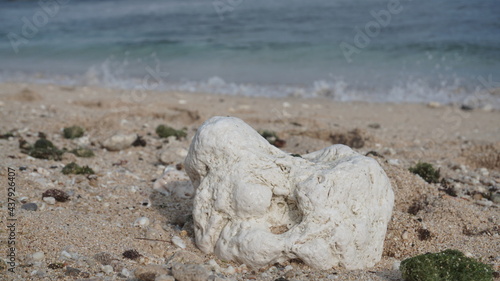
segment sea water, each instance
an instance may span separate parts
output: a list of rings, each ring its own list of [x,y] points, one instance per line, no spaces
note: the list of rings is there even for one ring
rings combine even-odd
[[[235,95],[281,97],[290,96],[311,97],[324,96],[341,101],[359,100],[377,102],[427,102],[489,104],[500,109],[500,0],[272,0],[72,0],[8,1],[0,0],[0,81],[15,81],[77,85],[97,85],[106,87],[196,91]]]

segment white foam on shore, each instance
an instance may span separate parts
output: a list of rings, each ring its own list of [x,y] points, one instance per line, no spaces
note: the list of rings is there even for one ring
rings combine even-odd
[[[383,88],[370,87],[361,88],[351,84],[340,78],[335,78],[318,80],[309,85],[268,85],[227,82],[222,78],[216,76],[202,81],[162,81],[158,83],[152,81],[149,87],[144,87],[143,79],[131,77],[123,78],[123,74],[110,71],[110,67],[102,66],[90,68],[83,76],[67,76],[61,75],[47,76],[39,73],[30,75],[23,73],[0,73],[0,82],[38,83],[43,84],[52,83],[67,86],[96,86],[108,88],[163,91],[179,91],[197,93],[205,93],[240,96],[282,98],[287,97],[310,98],[329,98],[335,101],[347,102],[356,101],[361,101],[379,103],[422,103],[437,102],[443,104],[450,104],[467,105],[477,108],[489,107],[495,109],[500,109],[500,95],[492,93],[495,89],[487,89],[478,81],[476,87],[463,87],[458,79],[451,81],[443,81],[438,85],[431,85],[426,81],[418,79],[394,84]]]

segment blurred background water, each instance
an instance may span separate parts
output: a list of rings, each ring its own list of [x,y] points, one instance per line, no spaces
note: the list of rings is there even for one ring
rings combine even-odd
[[[465,103],[471,96],[500,109],[500,95],[477,95],[500,84],[500,54],[500,1],[496,0],[402,0],[397,4],[396,0],[183,0],[76,0],[8,1],[0,0],[0,81],[14,81],[128,88],[142,87],[143,78],[153,70],[161,72],[161,82],[155,90],[172,89],[255,96],[328,96],[337,100],[361,100],[379,102],[426,102],[430,101]],[[373,13],[391,15],[377,22]],[[392,12],[387,6],[392,2],[396,3]],[[347,56],[350,47],[353,53]]]

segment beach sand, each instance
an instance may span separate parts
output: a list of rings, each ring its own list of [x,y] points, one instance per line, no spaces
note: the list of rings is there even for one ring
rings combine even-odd
[[[7,272],[3,263],[0,280],[134,280],[134,269],[152,271],[151,264],[165,265],[167,274],[173,262],[185,264],[201,264],[218,276],[227,280],[305,280],[402,280],[397,263],[415,255],[449,249],[457,249],[500,270],[500,204],[492,202],[494,191],[500,188],[500,111],[466,110],[456,106],[428,106],[420,104],[404,104],[342,103],[324,99],[272,99],[175,92],[158,92],[11,83],[0,84],[0,135],[10,132],[14,135],[0,140],[2,190],[0,196],[2,225],[0,246],[3,259],[7,259],[10,217],[17,219],[14,235],[16,260],[15,273]],[[396,197],[392,220],[389,224],[382,261],[372,268],[352,271],[336,268],[326,271],[316,271],[297,260],[256,270],[204,254],[194,246],[191,217],[192,200],[173,198],[153,190],[153,183],[168,165],[176,165],[180,168],[196,129],[207,119],[215,115],[239,117],[256,129],[274,131],[287,143],[282,149],[291,153],[305,154],[339,142],[346,143],[362,154],[368,153],[379,162],[390,178]],[[86,144],[96,155],[90,158],[79,158],[70,153],[64,153],[61,161],[36,159],[22,153],[19,147],[20,138],[34,144],[41,132],[59,148],[73,149]],[[117,133],[140,135],[146,142],[146,146],[135,146],[119,151],[108,151],[100,146],[103,140]],[[427,162],[439,169],[447,184],[430,184],[407,170],[418,162]],[[160,123],[176,128],[187,128],[187,137],[182,139],[160,139],[154,131]],[[72,162],[90,166],[97,176],[65,175],[61,172],[64,165]],[[71,196],[69,201],[49,204],[42,199],[42,193],[51,188],[63,189]],[[15,169],[15,211],[12,217],[8,213],[8,167]],[[62,128],[78,124],[85,129],[85,137],[73,140],[63,138]],[[135,260],[124,258],[122,254],[132,248],[142,256]],[[148,217],[150,225],[142,227],[133,226],[139,217]],[[37,203],[38,211],[21,210],[23,203]],[[187,246],[184,250],[172,243],[173,236],[179,237]]]

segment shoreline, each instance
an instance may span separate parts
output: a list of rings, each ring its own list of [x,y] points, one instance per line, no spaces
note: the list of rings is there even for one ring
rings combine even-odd
[[[500,205],[487,198],[487,193],[497,193],[500,183],[500,132],[500,111],[464,110],[457,106],[432,107],[422,104],[401,104],[354,102],[338,102],[323,98],[270,98],[231,96],[197,93],[144,91],[140,96],[135,91],[93,87],[77,87],[3,82],[0,86],[0,135],[10,132],[14,135],[0,140],[0,154],[3,160],[1,176],[5,178],[9,166],[17,170],[18,235],[16,239],[19,267],[12,280],[27,280],[31,278],[57,278],[74,280],[68,273],[68,266],[99,280],[109,280],[128,272],[131,278],[137,268],[145,269],[150,265],[164,265],[171,261],[203,265],[208,270],[227,280],[274,280],[281,277],[291,280],[361,280],[402,280],[395,265],[404,259],[420,254],[454,248],[492,265],[495,271],[500,271],[500,240],[498,209]],[[296,261],[259,270],[247,269],[238,264],[226,262],[200,252],[193,243],[192,225],[188,218],[191,206],[190,199],[175,199],[153,189],[153,181],[160,177],[165,167],[182,163],[196,128],[213,115],[231,115],[242,119],[255,129],[273,131],[287,143],[282,149],[290,153],[302,154],[320,149],[338,142],[344,142],[363,155],[375,150],[380,156],[373,156],[386,171],[396,195],[395,207],[386,238],[382,261],[373,268],[353,271],[336,268],[329,271],[316,271]],[[34,143],[41,132],[58,147],[70,150],[82,146],[90,148],[96,156],[82,159],[70,153],[64,153],[61,161],[36,159],[20,152],[19,139]],[[459,195],[453,196],[445,192],[441,183],[429,184],[407,170],[418,162],[428,162],[440,170],[441,176]],[[145,140],[146,146],[131,146],[118,151],[109,151],[101,146],[104,140],[115,134],[137,134]],[[178,129],[186,127],[187,137],[179,140],[159,138],[154,129],[162,123]],[[63,175],[62,167],[72,162],[91,167],[96,173],[96,179],[80,175]],[[42,193],[51,187],[70,193],[70,201],[51,204],[42,199]],[[84,137],[72,140],[62,137],[62,128],[77,125],[85,129]],[[113,257],[111,270],[94,257],[104,251]],[[143,257],[136,261],[123,258],[122,252],[136,249]],[[150,224],[144,227],[133,226],[139,217],[148,217]],[[24,203],[37,203],[38,211],[20,210]],[[183,250],[170,241],[178,236],[187,247]],[[48,264],[65,263],[64,268],[50,269]],[[7,202],[6,188],[0,195],[0,201]],[[421,237],[422,229],[428,231],[429,236]],[[7,212],[2,209],[1,216],[5,220]],[[159,241],[140,240],[136,238],[155,239]],[[43,252],[42,259],[34,253]],[[212,258],[219,267],[214,267]]]

